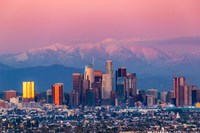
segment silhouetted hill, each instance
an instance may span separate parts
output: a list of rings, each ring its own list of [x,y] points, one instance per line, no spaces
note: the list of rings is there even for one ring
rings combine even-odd
[[[4,90],[13,89],[19,91],[23,90],[22,89],[22,82],[25,81],[35,81],[36,91],[44,91],[51,88],[51,85],[57,82],[61,82],[64,83],[65,87],[64,87],[66,92],[67,91],[71,90],[72,86],[72,73],[75,72],[83,72],[83,69],[65,67],[61,65],[51,65],[53,66],[37,67],[24,68],[18,69],[14,69],[3,71],[0,72],[0,90]]]

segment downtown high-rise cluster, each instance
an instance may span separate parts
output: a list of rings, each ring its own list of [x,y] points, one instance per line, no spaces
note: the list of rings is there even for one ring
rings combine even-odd
[[[137,91],[136,86],[136,74],[134,73],[127,73],[127,69],[124,67],[119,68],[116,72],[115,78],[114,79],[114,74],[113,65],[111,60],[107,60],[106,62],[105,73],[99,70],[94,70],[94,69],[92,64],[86,65],[84,74],[80,73],[74,73],[72,77],[73,77],[73,88],[71,92],[69,94],[69,106],[72,107],[76,107],[80,105],[87,106],[91,106],[110,105],[121,105],[127,103],[127,100],[133,100],[136,95]]]
[[[31,106],[38,106],[42,103],[57,105],[66,105],[72,108],[89,107],[109,105],[115,106],[128,107],[156,107],[160,106],[165,107],[173,107],[171,106],[181,107],[200,106],[200,91],[196,85],[187,85],[184,77],[174,77],[173,84],[173,89],[166,92],[159,92],[158,89],[153,88],[153,89],[142,90],[137,88],[137,78],[136,73],[129,73],[125,67],[119,67],[114,73],[113,64],[111,60],[107,60],[105,63],[105,73],[101,70],[95,70],[93,64],[86,65],[85,68],[84,73],[72,73],[72,89],[68,94],[64,90],[64,83],[56,83],[51,86],[51,88],[44,93],[40,92],[35,92],[35,82],[31,81],[23,82],[22,85],[22,96],[14,90],[4,91],[3,95],[4,101],[0,100],[0,106],[5,107],[9,102],[16,105]]]

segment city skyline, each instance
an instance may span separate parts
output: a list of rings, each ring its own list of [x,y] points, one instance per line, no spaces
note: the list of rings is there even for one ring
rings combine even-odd
[[[170,1],[152,0],[59,0],[0,0],[0,132],[79,132],[95,132],[110,132],[114,133],[137,132],[200,132],[200,73],[199,69],[200,63],[200,0],[176,0]]]

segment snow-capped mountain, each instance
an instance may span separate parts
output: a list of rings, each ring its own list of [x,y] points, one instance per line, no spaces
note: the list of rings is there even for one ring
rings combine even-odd
[[[60,64],[71,67],[83,68],[87,64],[92,62],[94,57],[95,66],[97,69],[101,69],[105,67],[105,61],[108,59],[112,59],[115,67],[125,66],[129,69],[133,71],[147,72],[151,72],[154,70],[158,71],[162,71],[173,68],[184,61],[184,58],[177,55],[173,53],[168,53],[152,47],[141,45],[135,44],[125,43],[111,39],[107,39],[100,42],[92,44],[93,43],[85,44],[77,44],[73,45],[69,44],[59,44],[59,43],[51,45],[47,47],[32,49],[28,50],[28,51],[17,54],[9,55],[4,55],[0,56],[0,62],[7,65],[14,67],[18,67],[43,66],[47,66],[55,64]]]

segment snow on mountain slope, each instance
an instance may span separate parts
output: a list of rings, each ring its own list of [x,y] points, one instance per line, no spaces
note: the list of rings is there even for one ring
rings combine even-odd
[[[75,67],[84,67],[86,63],[91,63],[94,56],[95,62],[97,68],[104,68],[106,59],[112,59],[116,67],[123,65],[131,68],[136,70],[141,69],[151,71],[152,68],[168,67],[182,61],[184,59],[174,54],[164,52],[158,49],[151,47],[147,46],[143,46],[136,44],[125,43],[111,39],[107,39],[100,42],[92,44],[93,43],[83,44],[77,44],[73,45],[69,44],[59,44],[59,43],[48,46],[48,47],[32,49],[22,53],[11,55],[4,55],[0,57],[0,62],[11,66],[18,67],[42,66],[46,66],[54,64],[61,64],[66,66]]]

